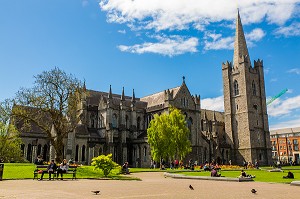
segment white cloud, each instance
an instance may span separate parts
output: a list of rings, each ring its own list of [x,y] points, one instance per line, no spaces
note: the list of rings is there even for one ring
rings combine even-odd
[[[300,117],[299,119],[291,120],[282,122],[272,125],[270,125],[270,130],[280,129],[285,128],[292,128],[299,127],[300,125]]]
[[[280,27],[275,30],[275,34],[278,35],[282,35],[286,37],[293,36],[300,36],[300,24],[299,22],[295,22],[290,25],[285,27]]]
[[[230,2],[222,0],[207,1],[191,0],[163,0],[150,0],[101,0],[99,4],[102,11],[107,12],[107,17],[109,22],[120,23],[125,23],[144,29],[153,29],[157,31],[170,29],[171,30],[175,29],[180,30],[190,28],[190,25],[202,28],[204,26],[213,22],[232,21],[236,18],[236,9],[237,5],[235,1]],[[296,6],[299,0],[239,0],[238,4],[244,24],[258,23],[265,19],[270,23],[282,25],[297,12]]]
[[[118,33],[125,34],[126,34],[126,30],[125,29],[123,30],[118,30]]]
[[[248,47],[254,46],[254,42],[260,41],[266,34],[263,30],[259,28],[257,28],[253,29],[250,33],[245,34],[246,39],[248,44]]]
[[[278,99],[277,99],[268,106],[268,115],[272,117],[278,117],[288,115],[294,111],[300,109],[300,95],[293,97],[284,100]]]
[[[150,42],[146,42],[142,44],[136,44],[132,46],[120,45],[118,47],[121,51],[140,54],[147,53],[155,53],[170,56],[178,55],[183,54],[189,52],[194,53],[192,52],[197,52],[198,40],[197,38],[193,37],[189,38],[185,38],[180,36],[173,36],[169,37],[163,36],[155,36],[155,38],[159,41],[155,43]]]
[[[222,37],[222,34],[218,34],[207,32],[206,31],[204,38],[205,39],[204,44],[204,50],[214,50],[229,49],[233,49],[234,45],[234,36],[230,37]],[[254,42],[256,42],[260,40],[265,36],[265,32],[261,29],[259,28],[255,28],[257,29],[253,29],[250,33],[245,34],[247,41],[249,47],[254,46]]]
[[[201,108],[204,109],[219,111],[224,111],[224,96],[218,96],[220,97],[212,98],[208,98],[201,100]]]
[[[204,39],[205,39],[204,44],[204,50],[212,50],[229,49],[233,49],[234,43],[234,37],[224,37],[223,39],[221,34],[207,33],[206,32]]]
[[[295,68],[287,71],[289,73],[294,73],[298,75],[300,75],[300,69],[299,68]]]

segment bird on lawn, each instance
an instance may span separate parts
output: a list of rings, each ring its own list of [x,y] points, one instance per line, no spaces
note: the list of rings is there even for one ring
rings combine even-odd
[[[91,191],[97,195],[97,194],[101,192],[99,191]]]
[[[254,195],[257,191],[255,189],[251,189],[251,191]]]
[[[189,185],[189,187],[191,190],[195,190],[194,189],[192,185]]]

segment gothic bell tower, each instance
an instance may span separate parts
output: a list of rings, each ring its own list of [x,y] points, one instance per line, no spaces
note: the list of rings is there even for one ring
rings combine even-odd
[[[222,68],[224,92],[225,130],[232,149],[231,154],[231,159],[234,164],[241,164],[245,161],[254,163],[256,161],[263,165],[267,165],[271,163],[271,154],[270,137],[267,112],[263,67],[263,61],[261,60],[254,61],[254,67],[252,67],[248,51],[240,16],[238,11],[236,21],[236,29],[234,49],[233,63],[226,61],[228,62],[222,64]]]

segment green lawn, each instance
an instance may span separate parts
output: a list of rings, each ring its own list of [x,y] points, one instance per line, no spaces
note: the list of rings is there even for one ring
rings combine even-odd
[[[300,169],[294,167],[290,168],[286,167],[288,168],[283,168],[284,172],[270,172],[266,170],[261,170],[251,169],[243,170],[248,174],[255,175],[255,178],[253,178],[254,181],[261,182],[283,183],[289,183],[293,181],[300,181]],[[235,178],[239,176],[241,172],[236,170],[226,170],[220,172],[222,176]],[[180,171],[175,173],[191,176],[210,176],[210,172],[200,171],[202,172],[183,172]],[[294,179],[285,179],[282,177],[287,175],[288,170],[289,170],[294,173]]]
[[[250,169],[245,170],[247,174],[255,175],[254,181],[266,182],[283,183],[289,183],[292,181],[296,180],[300,181],[300,166],[287,166],[282,168],[283,172],[268,172],[267,170],[273,169],[270,167],[261,167],[262,170]],[[35,169],[35,165],[30,163],[5,163],[4,166],[3,179],[33,179],[33,172]],[[210,172],[205,172],[202,170],[197,169],[193,172],[186,170],[181,169],[175,170],[169,170],[171,169],[164,170],[144,168],[130,168],[130,173],[143,172],[169,172],[176,173],[193,176],[210,176]],[[82,166],[77,168],[77,178],[82,179],[94,179],[105,178],[101,170],[94,170],[94,167],[90,166]],[[139,180],[141,179],[134,178],[129,175],[119,175],[119,170],[115,169],[108,177],[108,179],[133,180]],[[220,171],[222,176],[231,177],[238,177],[240,174],[240,170],[224,170]],[[283,179],[283,176],[286,176],[289,170],[294,173],[295,179]],[[71,178],[71,175],[65,175],[65,178]]]
[[[29,163],[5,163],[4,166],[3,179],[33,179],[33,173],[35,169],[36,165]],[[95,179],[104,178],[104,176],[101,170],[94,170],[94,167],[90,166],[82,166],[77,168],[77,172],[76,177],[80,179]],[[112,179],[131,180],[139,180],[141,179],[131,177],[129,176],[119,175],[119,170],[115,168],[108,177],[108,179]],[[64,178],[72,178],[72,175],[65,175]]]

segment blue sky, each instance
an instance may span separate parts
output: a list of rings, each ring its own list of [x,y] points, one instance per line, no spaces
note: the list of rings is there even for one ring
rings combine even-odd
[[[213,1],[185,0],[69,0],[62,1],[58,0],[0,0],[0,67],[1,71],[0,86],[0,100],[13,97],[20,87],[31,87],[33,82],[33,76],[57,66],[68,73],[72,73],[81,80],[85,79],[88,89],[108,91],[110,83],[114,93],[121,93],[123,85],[126,95],[131,95],[134,88],[137,97],[141,97],[180,85],[184,75],[191,94],[201,94],[203,108],[223,111],[222,62],[231,61],[233,56],[233,44],[236,13],[239,6],[251,60],[264,59],[266,93],[268,98],[276,95],[286,88],[288,92],[268,106],[269,121],[271,129],[300,126],[300,0],[235,0],[231,1],[217,0]]]

